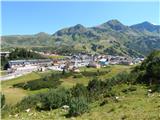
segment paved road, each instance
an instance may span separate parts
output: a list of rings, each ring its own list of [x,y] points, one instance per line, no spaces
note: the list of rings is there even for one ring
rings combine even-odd
[[[26,70],[28,71],[16,71],[13,73],[8,74],[0,77],[0,79],[1,81],[8,80],[22,76],[29,73],[34,72],[30,70]]]
[[[32,72],[35,71],[37,71],[39,67],[37,66],[32,67],[34,66],[30,67],[27,68],[23,67],[18,70],[17,70],[13,73],[8,74],[3,76],[0,76],[0,79],[1,81],[8,80],[19,77]],[[47,67],[47,69],[58,71],[62,71],[63,70],[59,67],[55,66],[49,66],[51,67]]]
[[[28,67],[22,67],[17,70],[14,72],[0,77],[0,79],[1,81],[8,80],[19,77],[32,72],[35,71],[39,70],[38,69],[38,67],[36,66],[30,66]]]

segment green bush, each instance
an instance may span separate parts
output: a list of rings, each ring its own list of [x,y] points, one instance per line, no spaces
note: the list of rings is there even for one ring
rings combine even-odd
[[[71,89],[71,93],[73,97],[81,97],[82,96],[88,98],[88,91],[86,87],[82,84],[75,84],[77,85],[72,88]]]
[[[133,77],[135,76],[128,74],[130,73],[122,72],[120,73],[115,76],[111,78],[106,80],[107,88],[111,88],[112,86],[125,83],[128,84],[133,82],[134,81]]]
[[[141,65],[135,68],[132,72],[133,73],[138,74],[138,75],[137,79],[136,79],[138,83],[144,83],[150,85],[156,84],[160,84],[160,50],[155,50],[157,51],[154,51],[143,61]]]
[[[77,74],[73,75],[73,78],[82,78],[84,76],[81,74]]]
[[[5,104],[5,95],[1,93],[0,92],[1,102],[1,108],[3,108]]]
[[[89,94],[90,99],[94,100],[95,99],[99,99],[102,94],[103,96],[103,94],[106,90],[106,83],[103,81],[99,80],[95,78],[96,79],[94,79],[88,83],[87,90],[88,88]]]
[[[41,103],[39,102],[44,101],[45,97],[45,94],[41,93],[34,95],[32,95],[28,96],[23,99],[18,103],[17,102],[16,107],[15,110],[16,108],[18,113],[19,112],[22,110],[25,110],[29,108],[36,108],[37,103]]]
[[[69,91],[68,91],[64,89],[54,90],[53,89],[51,90],[47,93],[46,93],[45,97],[45,101],[41,101],[41,102],[46,110],[55,109],[67,104],[68,104],[69,100],[70,96],[71,98]]]
[[[4,109],[1,109],[1,118],[5,118],[5,117],[15,113],[15,107],[14,106],[6,105],[2,108]]]
[[[149,87],[150,90],[151,88],[152,92],[160,92],[160,84],[156,84]]]
[[[70,102],[70,106],[69,104],[70,107],[68,115],[71,116],[78,116],[83,114],[84,113],[89,111],[89,107],[87,101],[84,97],[75,97],[77,98],[72,98]]]
[[[60,89],[54,90],[56,89],[52,89],[49,91],[44,93],[40,93],[35,95],[31,95],[25,98],[19,103],[16,105],[17,111],[25,110],[26,109],[31,108],[39,110],[46,110],[55,109],[67,104],[69,104],[69,99],[71,96],[69,91],[64,89]]]
[[[98,70],[96,71],[85,71],[81,72],[83,76],[87,77],[91,77],[96,76],[94,77],[98,76],[101,76],[106,74],[110,72],[109,70],[101,71],[102,70]]]
[[[57,88],[61,83],[60,79],[59,81],[59,76],[57,75],[50,75],[52,76],[47,76],[43,78],[37,80],[29,81],[25,83],[22,83],[14,84],[13,87],[19,87],[25,89],[33,90],[37,90],[45,88]]]
[[[88,83],[87,89],[91,92],[102,91],[102,90],[105,86],[106,85],[105,82],[102,81],[95,78],[96,79],[94,79]]]

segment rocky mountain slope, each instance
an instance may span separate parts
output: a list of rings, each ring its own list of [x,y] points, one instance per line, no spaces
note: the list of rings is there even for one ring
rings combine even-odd
[[[100,25],[92,27],[86,27],[80,24],[59,30],[53,34],[51,35],[42,32],[34,35],[18,35],[2,36],[2,48],[15,47],[23,47],[38,48],[40,49],[45,47],[46,49],[49,48],[54,51],[60,52],[79,51],[83,51],[91,53],[103,53],[115,55],[121,55],[138,56],[142,56],[146,55],[150,52],[155,49],[160,49],[160,26],[158,25],[154,25],[148,22],[145,22],[138,24],[130,26],[123,25],[122,23],[117,20],[111,20],[109,21],[104,23]]]

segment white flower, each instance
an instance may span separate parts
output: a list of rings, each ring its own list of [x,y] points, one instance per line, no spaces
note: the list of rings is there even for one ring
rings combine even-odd
[[[150,90],[149,88],[148,92],[152,92],[151,88]]]
[[[118,101],[119,97],[118,96],[115,97]]]
[[[31,109],[28,109],[24,111],[28,112],[31,111],[29,110]]]
[[[62,108],[65,109],[69,109],[69,106],[67,105],[63,105]]]

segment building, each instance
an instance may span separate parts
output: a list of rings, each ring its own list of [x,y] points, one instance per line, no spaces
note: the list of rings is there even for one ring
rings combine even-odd
[[[107,60],[108,59],[103,58],[99,60],[99,64],[102,66],[105,66],[109,64]]]
[[[29,66],[47,66],[52,64],[52,60],[50,59],[36,59],[32,60],[12,60],[8,62],[10,68],[15,68]]]
[[[133,63],[134,62],[130,61],[124,60],[126,61],[121,61],[120,64],[125,65],[133,65]]]
[[[0,57],[9,57],[10,52],[6,51],[8,52],[0,52]]]
[[[88,67],[99,68],[100,68],[100,65],[98,63],[94,62],[90,62],[88,65]]]

